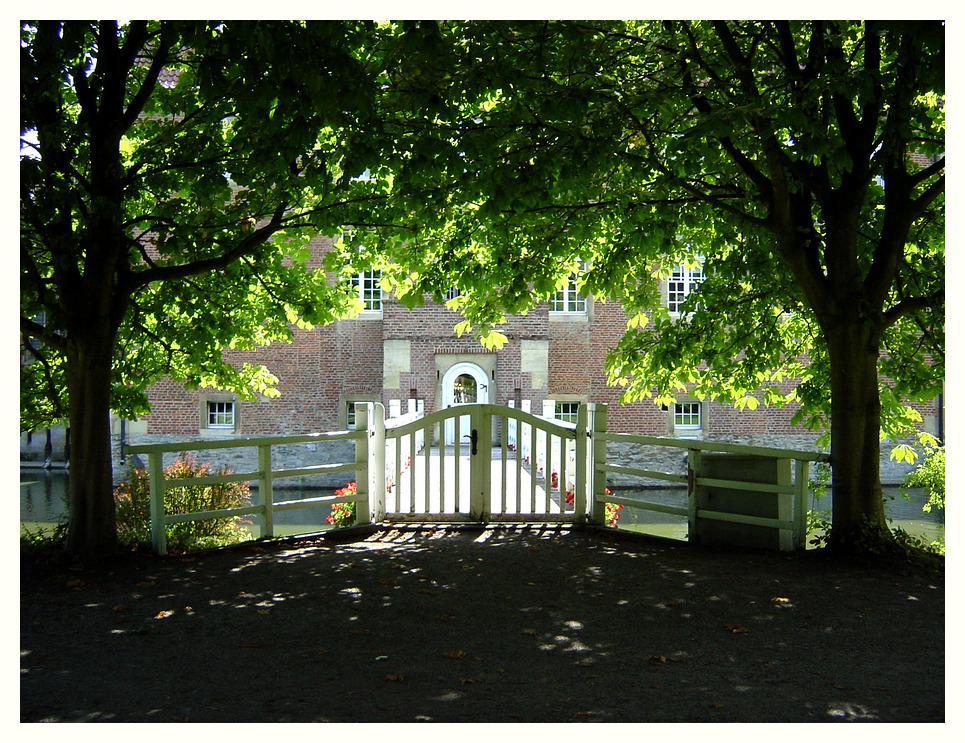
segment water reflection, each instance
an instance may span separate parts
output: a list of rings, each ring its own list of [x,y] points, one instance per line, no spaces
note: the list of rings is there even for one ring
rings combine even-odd
[[[66,521],[68,510],[67,501],[68,473],[63,470],[22,469],[20,476],[20,508],[21,524],[32,530]],[[331,511],[331,506],[321,505],[292,510],[274,512],[274,530],[276,535],[283,536],[320,531],[332,527],[325,521]],[[330,495],[335,491],[312,490],[301,491],[278,489],[273,494],[274,503]],[[261,535],[260,519],[255,517],[245,517],[253,523],[245,524],[255,539]],[[252,502],[258,503],[259,494],[257,489],[252,489]]]
[[[20,470],[20,511],[22,524],[55,524],[65,520],[68,511],[67,500],[67,472],[62,470],[47,470],[39,469]]]
[[[21,523],[35,529],[39,525],[47,526],[64,521],[68,512],[66,498],[68,478],[67,472],[62,470],[21,469],[20,506]],[[886,502],[886,512],[893,528],[900,527],[911,535],[919,537],[929,543],[944,535],[944,512],[937,509],[925,514],[920,508],[928,500],[921,489],[911,489],[909,501],[903,497],[898,487],[888,486],[883,489],[889,498]],[[625,508],[620,511],[619,528],[679,539],[687,539],[687,520],[683,517],[637,509]],[[332,527],[325,521],[330,513],[330,506],[323,505],[291,510],[279,511],[274,514],[275,533],[280,536],[321,531]],[[682,488],[661,488],[642,491],[620,491],[653,502],[686,506],[686,490]],[[334,491],[311,490],[301,491],[280,489],[275,491],[273,500],[277,502],[331,495]],[[259,519],[253,516],[249,529],[256,539],[261,533]],[[830,509],[830,497],[808,505],[819,510]],[[254,489],[253,496],[256,500],[259,494]]]

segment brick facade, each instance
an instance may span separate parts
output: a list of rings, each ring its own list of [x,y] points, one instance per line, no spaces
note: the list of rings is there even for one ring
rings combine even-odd
[[[431,302],[411,310],[384,293],[381,311],[307,330],[295,329],[293,341],[254,351],[228,353],[230,361],[265,363],[278,378],[279,398],[244,401],[215,390],[192,391],[166,380],[149,389],[152,412],[139,422],[127,426],[126,441],[132,444],[220,435],[296,434],[345,429],[347,403],[360,400],[379,400],[388,407],[390,400],[420,399],[427,414],[446,405],[445,374],[455,364],[472,364],[486,373],[488,401],[500,404],[530,400],[533,412],[541,412],[544,399],[608,404],[609,431],[660,435],[682,435],[673,426],[673,408],[663,408],[651,400],[620,405],[620,389],[606,385],[605,356],[623,335],[627,318],[619,303],[590,302],[586,315],[552,314],[546,302],[524,316],[511,316],[501,330],[509,340],[501,350],[486,350],[472,336],[456,337],[453,328],[460,316],[442,305]],[[704,401],[701,405],[702,429],[686,432],[698,437],[755,444],[811,448],[815,435],[789,425],[794,409],[759,408],[752,411]],[[207,431],[203,420],[208,400],[233,401],[237,424],[229,431]],[[938,434],[939,410],[934,403],[919,407],[925,419],[925,429]],[[331,242],[321,238],[316,245],[316,265]]]

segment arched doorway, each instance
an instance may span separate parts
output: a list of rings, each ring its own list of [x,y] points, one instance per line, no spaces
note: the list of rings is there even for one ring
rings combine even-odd
[[[446,371],[442,381],[443,401],[445,408],[457,405],[489,402],[489,381],[485,371],[476,364],[463,362],[455,364]],[[444,437],[445,446],[452,445],[456,437],[455,419],[451,419],[446,422]],[[459,435],[461,440],[467,441],[470,433],[468,416],[463,416],[459,419]]]

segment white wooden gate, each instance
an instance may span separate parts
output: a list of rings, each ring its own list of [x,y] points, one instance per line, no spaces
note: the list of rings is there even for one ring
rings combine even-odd
[[[585,413],[575,424],[545,419],[511,407],[489,404],[457,405],[416,419],[385,420],[383,405],[371,402],[369,409],[369,471],[374,519],[458,522],[525,521],[582,521],[586,518],[589,481],[593,471],[588,455]],[[445,429],[468,430],[468,435],[446,446]]]

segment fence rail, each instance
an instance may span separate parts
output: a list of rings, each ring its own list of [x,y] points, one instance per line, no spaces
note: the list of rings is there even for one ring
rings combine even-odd
[[[554,520],[606,524],[606,503],[686,517],[691,540],[710,535],[716,523],[778,530],[781,550],[804,548],[809,462],[828,461],[826,453],[634,434],[608,433],[606,405],[580,405],[576,424],[499,405],[467,405],[426,414],[411,404],[409,413],[387,421],[382,403],[367,403],[367,430],[131,446],[127,451],[148,456],[152,545],[158,554],[166,551],[165,526],[185,521],[252,515],[260,517],[262,536],[274,536],[273,513],[334,503],[356,503],[356,524],[415,518],[461,520]],[[164,514],[163,493],[170,488],[257,481],[261,503],[238,508],[185,514]],[[168,480],[164,477],[163,454],[223,448],[256,448],[258,457],[257,471]],[[279,479],[354,470],[357,492],[273,503],[273,482]],[[356,454],[352,460],[275,470],[271,467],[273,446],[322,442],[354,441]],[[607,460],[609,443],[666,447],[687,451],[687,474],[669,472]],[[609,491],[607,474],[648,478],[687,486],[687,506],[653,502],[641,496]],[[721,470],[721,453],[768,462],[768,476],[734,475],[734,468]],[[753,506],[746,513],[725,506],[728,492],[737,493]],[[447,423],[455,426],[454,458],[447,465],[444,436]],[[754,496],[771,497],[764,512],[757,512]],[[462,419],[469,421],[471,442],[461,442]],[[460,458],[472,451],[465,478],[460,471]],[[439,506],[430,508],[430,493],[435,487]],[[440,444],[435,456],[429,450],[435,434]],[[449,505],[442,503],[447,492],[455,496]]]
[[[194,441],[190,442],[128,446],[126,452],[147,455],[151,510],[151,529],[152,549],[160,555],[167,552],[165,527],[175,523],[252,515],[259,517],[262,536],[274,537],[274,513],[335,503],[356,502],[357,523],[366,524],[370,513],[364,506],[368,501],[368,466],[367,433],[363,431],[341,431],[309,434]],[[213,485],[230,482],[257,482],[260,503],[230,509],[167,515],[164,511],[164,491],[176,488]],[[258,454],[258,470],[250,472],[172,479],[165,478],[163,459],[164,454],[215,449],[234,449],[255,448]],[[341,471],[356,471],[357,493],[353,495],[325,496],[274,503],[273,482],[280,479]],[[295,444],[314,444],[335,441],[355,441],[355,455],[352,461],[339,462],[276,470],[272,469],[272,447]]]
[[[588,434],[595,439],[597,446],[593,470],[599,480],[605,480],[607,474],[612,473],[686,484],[688,492],[688,505],[682,506],[654,502],[638,496],[622,496],[596,487],[591,507],[592,521],[600,522],[607,502],[633,508],[687,517],[689,538],[697,539],[702,527],[709,522],[720,522],[778,530],[778,545],[785,550],[803,549],[805,545],[809,462],[828,462],[828,453],[820,452],[635,434],[611,433],[606,431],[606,407],[589,405],[590,417]],[[607,461],[606,446],[607,442],[636,444],[685,450],[687,454],[687,475],[618,464]],[[706,454],[726,454],[770,460],[774,466],[774,482],[758,482],[748,478],[714,476],[708,471]],[[778,496],[776,506],[777,515],[766,516],[752,513],[736,513],[707,507],[712,499],[708,495],[720,490]]]

